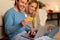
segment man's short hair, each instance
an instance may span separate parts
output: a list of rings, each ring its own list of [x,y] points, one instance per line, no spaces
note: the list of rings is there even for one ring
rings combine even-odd
[[[13,5],[16,5],[16,0],[15,1],[15,4]],[[26,0],[28,1],[30,0]],[[18,1],[20,0],[17,0]]]

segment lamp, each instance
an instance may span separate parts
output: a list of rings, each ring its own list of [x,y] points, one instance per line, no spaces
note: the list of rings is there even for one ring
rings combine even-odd
[[[60,6],[56,5],[54,10],[56,11],[54,12],[59,12],[59,7]]]

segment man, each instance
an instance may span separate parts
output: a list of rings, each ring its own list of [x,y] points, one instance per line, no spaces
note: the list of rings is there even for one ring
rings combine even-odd
[[[15,4],[13,8],[11,8],[5,13],[4,18],[5,30],[5,31],[9,38],[9,40],[13,40],[14,37],[24,31],[27,31],[28,29],[28,27],[23,27],[25,26],[27,22],[24,12],[27,5],[28,0],[15,0]]]

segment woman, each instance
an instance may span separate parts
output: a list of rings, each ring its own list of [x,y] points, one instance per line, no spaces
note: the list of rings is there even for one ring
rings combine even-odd
[[[38,10],[38,2],[35,1],[32,1],[28,4],[28,15],[33,18],[33,21],[32,22],[31,21],[29,25],[32,26],[33,29],[35,28],[35,29],[40,28],[40,20],[39,19],[38,11],[37,10]],[[44,34],[45,36],[53,37],[58,32],[58,27],[55,26],[53,27],[53,25],[51,29],[49,29],[49,26],[46,30],[45,34]],[[48,28],[49,30],[47,30]],[[31,24],[33,24],[31,25]],[[51,29],[53,29],[51,30]],[[43,12],[43,11],[42,11]],[[41,14],[41,13],[40,13]],[[41,15],[40,15],[41,16]],[[33,25],[33,26],[32,25]],[[33,31],[33,30],[32,31]],[[29,33],[30,33],[30,32]]]
[[[35,19],[37,14],[38,6],[38,2],[36,1],[32,1],[28,3],[28,10],[27,8],[28,12],[27,14],[29,14],[27,15],[33,18],[32,23],[33,21],[33,27],[36,27],[34,23],[35,21],[36,23],[36,19]]]
[[[38,26],[36,18],[38,7],[38,2],[36,1],[32,1],[28,3],[27,14],[28,17],[26,18],[30,18],[30,22],[28,19],[29,23],[28,21],[27,26],[31,28],[31,29],[28,33],[28,34],[31,33],[31,35],[35,35],[36,34]],[[36,32],[34,32],[35,30]],[[31,20],[32,20],[32,21],[31,22]]]

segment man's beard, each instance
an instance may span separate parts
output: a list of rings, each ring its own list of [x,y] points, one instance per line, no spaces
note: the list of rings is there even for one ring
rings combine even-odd
[[[20,9],[18,5],[17,4],[17,8],[20,13]]]
[[[19,12],[21,11],[25,11],[20,9],[22,8],[19,7],[19,5],[17,5],[17,8]],[[24,9],[24,8],[23,7],[23,9]]]

